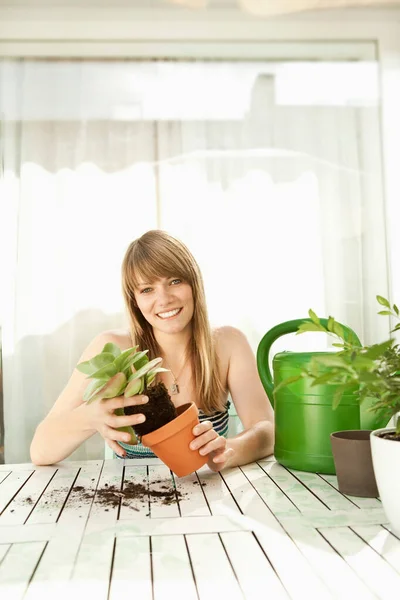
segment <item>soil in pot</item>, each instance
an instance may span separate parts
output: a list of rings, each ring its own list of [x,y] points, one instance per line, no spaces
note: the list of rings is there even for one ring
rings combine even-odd
[[[378,434],[377,434],[380,438],[389,440],[394,441],[399,441],[400,443],[400,434],[396,434],[396,432],[394,431],[385,431]]]
[[[142,395],[147,395],[149,399],[148,403],[141,405],[125,407],[124,411],[126,415],[138,414],[139,413],[144,414],[146,418],[145,422],[134,426],[135,433],[141,437],[158,429],[177,417],[177,411],[168,393],[166,386],[161,381],[155,385],[145,389]]]

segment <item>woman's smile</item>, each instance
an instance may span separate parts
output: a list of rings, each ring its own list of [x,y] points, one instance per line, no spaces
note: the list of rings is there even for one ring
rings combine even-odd
[[[157,313],[157,316],[162,319],[164,320],[167,319],[171,319],[175,317],[181,313],[182,309],[182,308],[183,307],[174,309],[164,312]]]

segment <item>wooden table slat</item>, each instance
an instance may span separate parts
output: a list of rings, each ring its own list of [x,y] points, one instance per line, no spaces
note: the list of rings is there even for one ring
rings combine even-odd
[[[120,600],[131,597],[141,600],[153,600],[151,570],[150,539],[147,535],[147,537],[121,537],[116,540],[113,564],[112,579],[109,591],[109,600]]]
[[[186,537],[191,561],[195,577],[199,600],[209,600],[212,598],[229,598],[229,600],[243,600],[244,597],[219,535],[210,533],[210,534],[187,535]]]
[[[31,577],[45,547],[46,542],[32,542],[28,543],[15,544],[11,547],[0,565],[0,584],[1,598],[8,600],[18,600],[22,599],[28,586]]]
[[[277,600],[284,600],[289,598],[285,588],[272,567],[268,559],[263,552],[256,538],[252,532],[228,532],[220,534],[221,539],[239,582],[241,588],[245,596],[246,600],[260,600],[264,592],[272,599]]]
[[[91,597],[101,600],[116,600],[131,595],[144,600],[161,600],[171,596],[209,600],[224,595],[234,599],[257,600],[265,595],[276,600],[300,600],[338,598],[345,600],[394,599],[395,590],[400,589],[400,539],[391,532],[380,499],[349,497],[339,492],[336,477],[287,469],[270,458],[214,474],[206,465],[197,472],[182,478],[175,477],[159,459],[144,459],[89,461],[66,461],[50,467],[36,467],[31,464],[0,466],[0,600],[67,600]]]
[[[197,600],[196,585],[193,576],[184,536],[182,535],[172,535],[168,536],[151,537],[152,553],[153,587],[154,596],[154,600],[163,600],[171,598],[183,598],[186,600]]]
[[[399,583],[399,579],[396,573],[385,560],[349,528],[325,528],[320,530],[325,539],[333,546],[371,590],[383,600],[393,600],[393,590],[396,590]]]

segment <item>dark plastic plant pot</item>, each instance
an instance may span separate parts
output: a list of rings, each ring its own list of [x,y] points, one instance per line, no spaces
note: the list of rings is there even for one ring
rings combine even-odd
[[[331,443],[339,489],[339,491],[347,495],[362,497],[375,497],[379,496],[372,462],[370,436],[372,430],[349,430],[335,432],[331,434]]]

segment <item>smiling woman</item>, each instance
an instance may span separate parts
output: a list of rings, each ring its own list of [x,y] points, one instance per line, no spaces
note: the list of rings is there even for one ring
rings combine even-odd
[[[85,351],[79,362],[89,361],[109,342],[116,344],[123,350],[135,346],[149,350],[149,359],[161,356],[169,370],[160,372],[156,376],[171,392],[175,408],[193,401],[199,409],[199,424],[193,428],[194,439],[189,447],[206,457],[209,468],[217,472],[227,466],[241,465],[272,454],[274,432],[272,408],[258,376],[254,355],[245,336],[237,329],[227,326],[212,330],[209,324],[201,272],[194,258],[184,244],[163,231],[153,229],[130,244],[122,263],[122,282],[124,297],[130,320],[130,331],[108,331],[96,337]],[[38,426],[31,445],[31,458],[35,464],[50,464],[65,458],[89,437],[97,432],[101,434],[111,449],[120,457],[152,457],[152,452],[140,444],[128,445],[131,435],[118,428],[136,425],[146,419],[142,413],[131,414],[130,408],[147,402],[148,398],[142,395],[84,403],[83,396],[87,381],[82,372],[75,370],[68,383],[48,415]],[[244,429],[239,435],[227,439],[228,393],[232,398]],[[126,415],[116,414],[122,400]]]

